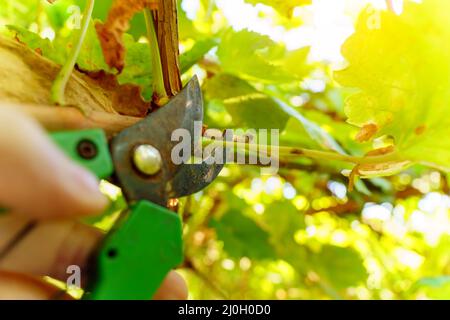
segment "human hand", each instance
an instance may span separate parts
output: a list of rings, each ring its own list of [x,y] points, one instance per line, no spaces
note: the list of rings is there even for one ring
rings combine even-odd
[[[76,218],[102,213],[108,204],[106,197],[99,191],[97,179],[88,171],[74,163],[55,146],[41,127],[34,121],[15,109],[0,102],[0,204],[10,210],[10,214],[0,216],[0,299],[50,299],[56,296],[59,290],[35,277],[46,275],[65,281],[67,265],[87,266],[90,253],[98,244],[102,237],[101,233],[92,228],[87,228],[76,222]],[[187,299],[187,288],[185,282],[178,273],[172,272],[166,277],[154,299]],[[17,238],[20,234],[24,235],[19,242]],[[16,244],[11,249],[11,243]]]

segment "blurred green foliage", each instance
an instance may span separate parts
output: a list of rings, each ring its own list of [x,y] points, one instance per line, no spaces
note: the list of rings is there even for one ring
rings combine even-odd
[[[395,176],[359,181],[351,193],[346,187],[348,182],[340,170],[353,169],[350,165],[328,160],[299,159],[280,159],[281,168],[276,176],[262,176],[258,167],[228,165],[214,184],[200,193],[180,201],[180,211],[185,223],[184,235],[186,258],[181,270],[189,283],[191,298],[198,299],[450,299],[450,229],[448,176],[445,172],[419,165],[412,166]],[[279,128],[282,133],[280,138],[283,145],[334,151],[362,156],[375,147],[372,143],[356,143],[357,128],[373,120],[381,127],[386,124],[385,106],[394,107],[401,102],[407,106],[402,113],[394,113],[400,120],[389,125],[380,132],[400,139],[408,155],[443,165],[449,161],[439,151],[447,149],[447,123],[448,104],[449,90],[447,85],[449,72],[448,63],[447,37],[450,31],[446,18],[435,21],[434,16],[445,14],[448,4],[441,0],[426,0],[426,15],[419,4],[415,4],[402,15],[383,11],[380,20],[389,22],[382,30],[366,29],[364,13],[360,19],[355,34],[344,46],[344,54],[351,65],[336,76],[341,83],[362,90],[355,96],[355,89],[340,87],[333,79],[330,63],[309,59],[310,48],[306,46],[291,51],[282,43],[255,31],[235,29],[222,10],[223,1],[203,0],[179,1],[181,64],[184,82],[196,74],[200,77],[204,91],[207,124],[213,128]],[[50,6],[45,0],[0,1],[0,27],[3,33],[15,36],[57,63],[64,61],[71,44],[74,5],[84,6],[83,0],[60,0]],[[146,33],[138,15],[124,41],[128,50],[125,69],[118,79],[122,83],[131,83],[142,87],[146,98],[151,97],[151,66],[148,45],[141,37]],[[308,1],[247,1],[263,20],[269,17],[273,27],[285,30],[307,26],[308,19],[300,19],[296,12],[311,14]],[[92,28],[77,63],[80,69],[113,71],[105,66],[97,39]],[[93,18],[104,20],[111,1],[98,0]],[[432,130],[432,136],[415,137],[413,132],[423,123],[417,120],[426,120],[426,126]],[[396,84],[406,84],[416,93],[412,96],[397,92]],[[379,107],[369,108],[379,101]],[[421,149],[413,147],[421,143]]]

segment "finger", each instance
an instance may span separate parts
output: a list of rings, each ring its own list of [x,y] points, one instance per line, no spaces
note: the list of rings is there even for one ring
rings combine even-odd
[[[153,298],[155,300],[186,300],[188,296],[188,289],[185,281],[180,274],[172,270],[165,279],[162,284]]]
[[[61,299],[70,299],[72,298],[59,289],[37,278],[16,273],[0,271],[0,300],[38,300]]]
[[[0,300],[12,300],[10,299],[30,300],[71,299],[71,297],[63,292],[59,289],[35,277],[25,275],[13,272],[0,271]],[[183,300],[187,299],[187,289],[184,280],[175,272],[171,272],[167,277],[162,286],[154,298],[156,300]]]
[[[0,270],[15,272],[37,276],[49,276],[55,279],[66,282],[71,273],[67,271],[69,266],[77,266],[80,270],[80,280],[82,288],[88,283],[89,279],[90,264],[92,260],[91,254],[95,253],[105,234],[95,228],[73,221],[44,221],[36,223],[31,219],[14,215],[0,216]],[[186,300],[188,293],[186,282],[178,273],[172,271],[168,275],[153,298],[159,300]],[[17,234],[22,235],[17,238]]]
[[[72,220],[65,220],[36,222],[31,219],[14,215],[0,216],[0,270],[12,271],[37,276],[48,276],[65,282],[70,275],[69,266],[78,266],[80,271],[80,281],[82,286],[88,282],[88,272],[92,253],[96,252],[104,234],[97,229]]]
[[[85,169],[75,164],[58,149],[36,122],[12,108],[0,105],[0,205],[17,212],[38,218],[66,217],[78,215],[87,215],[99,213],[105,208],[108,202],[105,196],[99,192],[97,179]]]

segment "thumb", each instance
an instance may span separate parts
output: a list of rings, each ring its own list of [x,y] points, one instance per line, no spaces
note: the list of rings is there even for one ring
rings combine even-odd
[[[69,300],[72,298],[56,287],[53,286],[36,277],[15,273],[14,272],[0,271],[0,300],[48,300],[57,298],[60,299]]]
[[[74,163],[59,150],[37,123],[13,108],[0,106],[0,205],[13,211],[36,218],[51,218],[87,215],[99,213],[105,208],[108,202],[105,196],[99,191],[97,179],[88,171]]]

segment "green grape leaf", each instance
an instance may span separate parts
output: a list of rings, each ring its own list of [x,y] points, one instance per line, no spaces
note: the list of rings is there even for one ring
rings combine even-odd
[[[141,12],[139,12],[131,19],[130,24],[130,29],[126,32],[133,36],[137,40],[142,36],[146,36],[146,28],[144,14]],[[94,9],[92,14],[92,18],[101,20],[103,23],[106,19],[108,14],[114,0],[98,0],[95,4]],[[72,0],[83,10],[86,4],[87,0]]]
[[[224,249],[231,257],[238,258],[245,256],[254,259],[267,259],[274,258],[275,255],[274,250],[269,243],[269,234],[261,228],[251,219],[243,215],[239,210],[232,209],[223,215],[220,220],[213,219],[210,223],[211,226],[215,228],[218,237],[224,244]]]
[[[191,49],[180,56],[180,71],[182,75],[186,72],[200,60],[213,48],[217,45],[217,41],[213,38],[208,38],[206,39],[197,41]]]
[[[152,66],[150,57],[151,53],[148,43],[143,43],[135,42],[131,35],[125,34],[123,38],[125,47],[127,48],[127,53],[125,57],[125,66],[121,74],[119,74],[117,79],[120,84],[133,84],[142,87],[142,95],[145,100],[150,101],[153,93],[152,88]]]
[[[287,16],[290,17],[294,8],[299,6],[311,4],[312,0],[244,0],[247,2],[255,5],[256,4],[264,4],[272,7],[277,10],[282,14]]]
[[[242,128],[282,129],[286,124],[289,117],[272,98],[258,91],[245,81],[236,77],[226,74],[219,74],[205,82],[204,88],[205,98],[210,101],[214,101],[219,104],[222,104],[233,118],[233,125]]]
[[[20,42],[26,45],[31,49],[41,54],[45,57],[57,63],[62,64],[65,60],[67,56],[66,50],[62,47],[58,46],[55,48],[53,44],[50,40],[41,38],[39,35],[24,28],[19,26],[7,25],[6,27],[15,38]]]
[[[8,29],[13,32],[19,41],[25,44],[33,50],[37,50],[45,57],[61,65],[65,62],[74,43],[74,33],[67,37],[56,37],[53,42],[47,39],[43,39],[37,34],[17,26],[8,26]],[[87,71],[98,71],[103,70],[108,71],[109,69],[104,60],[100,45],[94,27],[94,22],[90,22],[85,40],[77,60],[77,64],[80,69]]]
[[[296,209],[292,203],[288,201],[281,202],[275,202],[267,207],[263,216],[262,215],[262,220],[265,224],[266,228],[272,236],[274,243],[279,246],[288,245],[293,243],[295,233],[300,230],[305,228],[304,215]]]
[[[344,86],[360,88],[360,91],[349,98],[346,103],[345,111],[351,124],[364,128],[369,125],[376,125],[378,132],[372,137],[389,136],[394,139],[396,150],[402,159],[429,164],[446,170],[450,170],[450,140],[442,138],[450,134],[450,120],[448,116],[450,109],[450,59],[450,21],[446,13],[450,8],[450,2],[443,0],[427,0],[422,3],[406,2],[403,13],[398,15],[390,11],[378,11],[368,8],[362,13],[356,27],[356,32],[347,41],[343,47],[343,54],[350,64],[347,68],[335,73],[336,80]]]
[[[111,7],[114,0],[99,0],[101,1],[96,1],[95,4],[92,15],[93,20],[94,19],[98,19],[102,21],[105,21],[107,17],[109,10]],[[74,0],[75,4],[79,6],[82,11],[85,7],[88,0]]]
[[[229,73],[247,80],[266,83],[284,83],[303,79],[307,74],[308,70],[306,60],[309,52],[309,48],[302,48],[292,52],[288,51],[282,46],[277,44],[268,37],[252,31],[244,30],[237,32],[230,29],[223,34],[217,53],[222,69],[225,73]]]
[[[350,248],[344,248],[328,245],[322,247],[320,252],[312,256],[313,264],[315,267],[314,271],[320,276],[322,280],[331,285],[336,289],[339,290],[358,285],[367,279],[367,272],[363,264],[362,256],[354,250]]]
[[[295,121],[297,125],[290,125],[288,129],[283,133],[282,140],[286,141],[286,134],[291,136],[289,139],[306,138],[305,144],[309,142],[314,142],[308,146],[316,146],[342,153],[346,153],[338,142],[323,128],[313,121],[309,120],[299,112],[279,99],[270,96],[257,90],[246,81],[228,74],[218,74],[214,78],[208,79],[204,86],[205,99],[214,104],[215,109],[221,104],[233,118],[233,125],[240,128],[271,129],[277,129],[284,130],[288,122]],[[293,131],[301,132],[298,135],[292,134]]]
[[[24,28],[19,26],[13,25],[6,25],[7,29],[15,36],[18,41],[25,44],[30,48],[34,50],[41,49],[43,54],[49,52],[52,48],[50,40],[41,38],[39,35]]]
[[[101,70],[110,71],[110,67],[106,64],[98,37],[95,28],[96,21],[90,21],[87,32],[79,55],[77,60],[77,64],[80,69],[87,71],[99,71]],[[69,47],[73,44],[68,44]]]
[[[337,141],[329,133],[316,123],[310,120],[304,116],[299,112],[292,107],[282,101],[278,99],[274,99],[278,102],[279,107],[294,119],[300,123],[311,139],[318,143],[318,145],[324,149],[333,150],[339,153],[345,154],[346,153]]]
[[[280,137],[280,144],[284,146],[289,146],[296,147],[301,146],[305,148],[314,149],[319,149],[321,145],[312,139],[311,139],[308,133],[304,128],[302,124],[298,120],[291,117],[288,122],[285,128]]]
[[[311,71],[311,66],[307,64],[307,59],[309,55],[310,51],[310,47],[305,47],[295,50],[285,52],[279,65],[296,80],[302,79]]]

